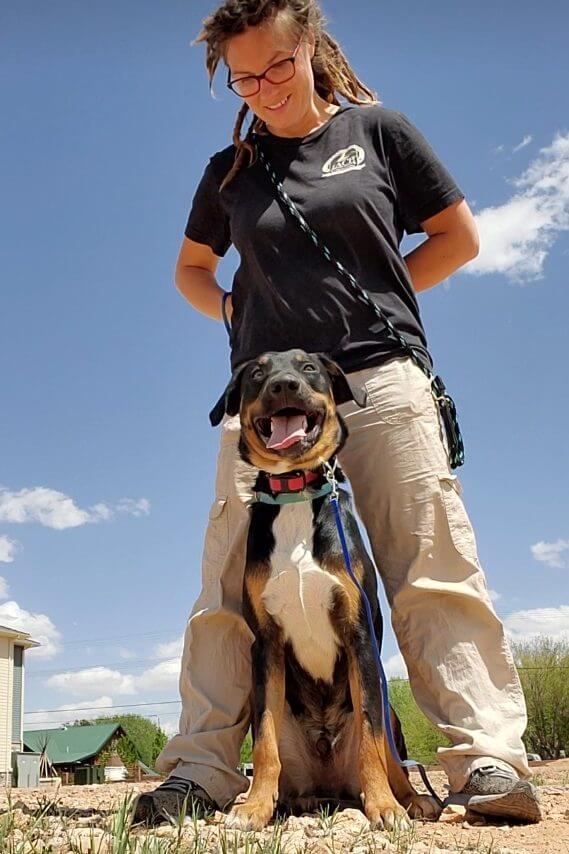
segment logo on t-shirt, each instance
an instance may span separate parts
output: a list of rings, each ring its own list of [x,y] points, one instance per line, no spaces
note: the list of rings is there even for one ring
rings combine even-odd
[[[340,150],[331,156],[322,167],[322,177],[329,177],[355,170],[359,170],[365,167],[365,152],[363,148],[358,145],[353,144],[345,148]]]

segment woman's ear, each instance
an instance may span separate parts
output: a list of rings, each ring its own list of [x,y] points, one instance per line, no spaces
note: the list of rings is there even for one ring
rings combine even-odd
[[[303,37],[303,40],[305,40],[309,47],[309,56],[312,61],[315,53],[315,44],[316,40],[313,25],[309,24]]]

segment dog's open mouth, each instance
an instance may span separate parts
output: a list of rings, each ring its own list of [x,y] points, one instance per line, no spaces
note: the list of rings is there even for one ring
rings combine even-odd
[[[306,411],[296,408],[288,407],[279,410],[271,415],[255,419],[255,429],[269,450],[284,450],[300,442],[311,444],[315,441],[320,432],[324,415],[315,411]]]

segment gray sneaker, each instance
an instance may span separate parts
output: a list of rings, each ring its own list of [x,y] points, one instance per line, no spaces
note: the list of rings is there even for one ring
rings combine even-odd
[[[134,804],[132,823],[137,824],[142,823],[151,826],[166,822],[179,820],[181,815],[201,819],[209,813],[213,813],[217,808],[216,804],[205,791],[195,783],[184,778],[172,776],[153,791],[139,795]]]
[[[520,780],[514,772],[509,772],[495,766],[488,766],[476,770],[471,774],[467,784],[459,794],[465,797],[467,809],[482,815],[505,819],[512,819],[519,822],[528,823],[538,823],[542,818],[537,789],[528,781]]]

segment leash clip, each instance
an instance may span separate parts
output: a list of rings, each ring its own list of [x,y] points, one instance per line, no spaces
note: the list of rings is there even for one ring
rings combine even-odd
[[[330,498],[337,501],[339,496],[338,483],[335,474],[337,463],[337,458],[335,458],[332,465],[326,460],[322,460],[322,464],[324,469],[324,475],[331,488]]]
[[[441,402],[446,404],[448,400],[448,396],[446,392],[446,388],[440,376],[436,375],[431,375],[430,380],[432,396],[436,402]]]

